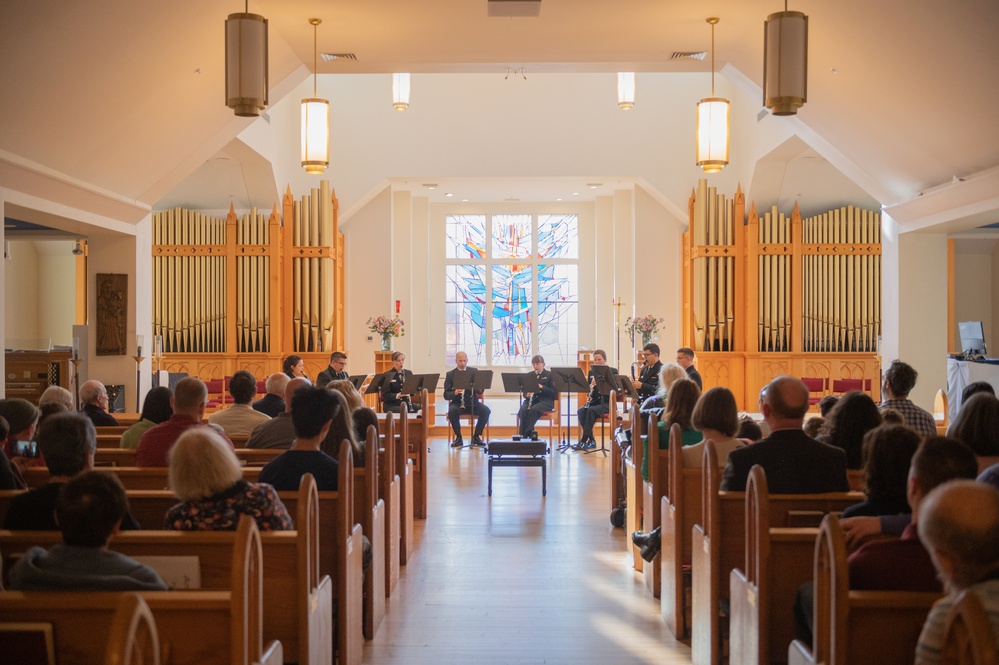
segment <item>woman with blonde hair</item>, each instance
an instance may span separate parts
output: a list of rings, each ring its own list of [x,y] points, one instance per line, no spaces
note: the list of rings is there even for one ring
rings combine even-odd
[[[182,502],[167,510],[164,528],[175,530],[235,530],[242,514],[253,516],[260,531],[294,529],[293,520],[272,486],[262,483],[250,483],[243,479],[242,468],[231,447],[222,436],[209,427],[195,427],[189,429],[180,436],[169,452],[169,487]]]
[[[363,451],[366,442],[368,426],[374,426],[377,433],[379,428],[377,416],[374,410],[365,406],[362,395],[349,380],[335,380],[327,384],[327,388],[331,388],[342,393],[346,399],[350,412],[356,439]]]
[[[640,412],[645,413],[661,413],[665,406],[669,389],[678,381],[687,378],[686,371],[675,362],[662,363],[659,373],[659,377],[658,386],[654,395],[645,400],[641,405]]]

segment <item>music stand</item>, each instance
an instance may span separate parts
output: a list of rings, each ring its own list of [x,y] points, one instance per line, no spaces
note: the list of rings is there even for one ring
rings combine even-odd
[[[632,398],[633,401],[641,399],[640,398],[630,378],[624,375],[618,374],[617,379],[619,392],[623,393]]]
[[[379,393],[385,381],[385,374],[375,374],[364,393],[367,394]]]
[[[439,379],[440,373],[435,374],[411,374],[407,375],[399,392],[410,397],[409,402],[411,408],[413,403],[412,398],[418,394],[424,389],[435,391]],[[420,410],[418,407],[413,413]]]
[[[367,374],[361,374],[359,375],[355,375],[349,376],[348,380],[352,383],[357,390],[360,391],[362,387],[364,382],[368,376]]]
[[[537,375],[533,372],[528,372],[524,373],[501,373],[502,380],[505,393],[519,393],[518,416],[523,403],[523,398],[528,393],[534,394],[540,392],[540,386],[537,380]]]
[[[559,451],[564,453],[569,447],[568,436],[570,414],[572,410],[571,403],[571,395],[574,388],[578,388],[577,392],[589,392],[589,387],[580,367],[554,367],[549,370],[553,373],[553,385],[559,393],[566,392],[568,405],[566,413],[566,430],[558,447]]]
[[[590,369],[595,379],[595,384],[598,394],[609,398],[611,392],[618,388],[618,375],[615,367],[607,365],[592,365]],[[588,449],[584,451],[584,455],[596,452],[602,452],[606,457],[607,451],[605,441],[603,425],[603,421],[601,421],[601,444],[599,448]]]

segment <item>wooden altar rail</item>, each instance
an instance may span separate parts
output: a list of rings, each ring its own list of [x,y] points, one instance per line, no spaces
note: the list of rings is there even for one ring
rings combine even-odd
[[[326,181],[296,202],[287,188],[280,213],[276,203],[268,218],[254,209],[240,220],[231,206],[225,220],[178,208],[154,214],[152,258],[153,264],[153,334],[163,338],[164,369],[168,369],[176,354],[220,354],[227,360],[237,354],[274,354],[278,359],[292,353],[315,352],[325,356],[344,345],[344,238],[337,230],[338,201]],[[325,359],[316,371],[327,367]],[[203,377],[201,372],[188,372]]]

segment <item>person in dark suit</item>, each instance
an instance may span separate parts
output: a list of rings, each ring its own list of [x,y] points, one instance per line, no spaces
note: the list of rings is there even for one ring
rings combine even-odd
[[[448,412],[448,420],[456,437],[450,446],[457,448],[463,445],[460,420],[460,415],[473,413],[478,414],[472,440],[472,446],[485,446],[482,437],[483,433],[490,416],[491,410],[483,403],[478,400],[483,395],[483,390],[475,390],[475,395],[465,390],[455,390],[454,385],[456,375],[460,372],[467,372],[473,384],[476,368],[467,366],[468,360],[466,353],[460,351],[455,354],[456,368],[446,372],[443,396],[449,403]]]
[[[523,402],[519,410],[520,436],[529,439],[536,423],[544,413],[554,411],[554,403],[558,396],[557,392],[554,387],[551,372],[545,369],[545,362],[543,356],[535,355],[532,359],[532,364],[540,389],[538,393],[525,393]]]
[[[643,354],[644,361],[638,378],[632,382],[641,399],[645,399],[654,395],[658,389],[659,383],[659,375],[662,364],[660,360],[660,347],[654,343],[649,343],[643,347]]]
[[[609,394],[601,394],[598,388],[596,376],[592,368],[588,374],[588,381],[591,389],[588,400],[577,412],[578,420],[582,431],[578,443],[573,447],[578,450],[591,449],[596,447],[593,431],[594,424],[600,418],[609,413]],[[606,366],[606,353],[602,349],[598,349],[593,352],[593,359],[592,364],[598,366]],[[616,368],[609,368],[613,374],[617,373]]]
[[[346,354],[340,351],[336,351],[331,354],[328,368],[319,373],[316,380],[316,387],[323,387],[332,381],[337,380],[349,380],[349,375],[346,370],[347,358]]]
[[[703,390],[703,385],[701,376],[693,364],[695,356],[694,351],[690,348],[684,347],[677,350],[676,361],[686,372],[688,378],[696,383],[698,387]]]
[[[745,491],[748,474],[752,466],[758,464],[762,466],[766,474],[768,488],[771,493],[782,494],[844,492],[849,490],[846,468],[846,453],[841,449],[821,443],[807,436],[802,430],[803,420],[808,408],[809,389],[799,379],[788,376],[778,376],[766,386],[761,397],[761,410],[770,430],[769,436],[758,443],[731,451],[722,477],[720,489],[727,491]]]
[[[385,375],[385,381],[381,389],[383,407],[385,412],[400,413],[401,405],[405,402],[409,413],[414,413],[419,410],[420,404],[411,401],[411,396],[401,392],[406,378],[413,373],[404,369],[405,355],[401,352],[397,351],[392,354],[393,367]]]

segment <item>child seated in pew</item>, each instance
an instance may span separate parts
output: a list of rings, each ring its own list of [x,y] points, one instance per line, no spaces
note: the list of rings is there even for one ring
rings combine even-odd
[[[264,483],[251,483],[244,480],[240,463],[228,442],[210,427],[193,427],[183,433],[169,451],[169,488],[183,501],[168,510],[163,528],[177,530],[236,530],[241,515],[246,514],[254,518],[260,531],[294,529],[293,520],[272,486]]]
[[[45,459],[50,475],[49,482],[45,485],[14,497],[11,501],[2,528],[12,530],[58,530],[54,514],[57,498],[66,483],[80,474],[93,470],[96,441],[95,427],[90,419],[79,413],[61,413],[49,417],[38,428],[36,438],[38,447]],[[135,530],[141,527],[127,509],[121,521],[121,530]]]
[[[119,480],[111,474],[92,471],[78,476],[65,484],[56,502],[56,518],[60,526],[63,542],[47,551],[40,547],[31,547],[12,568],[9,575],[11,589],[25,591],[117,591],[134,590],[145,591],[166,590],[167,586],[156,572],[131,558],[108,549],[109,540],[118,532],[128,506],[126,494]]]

